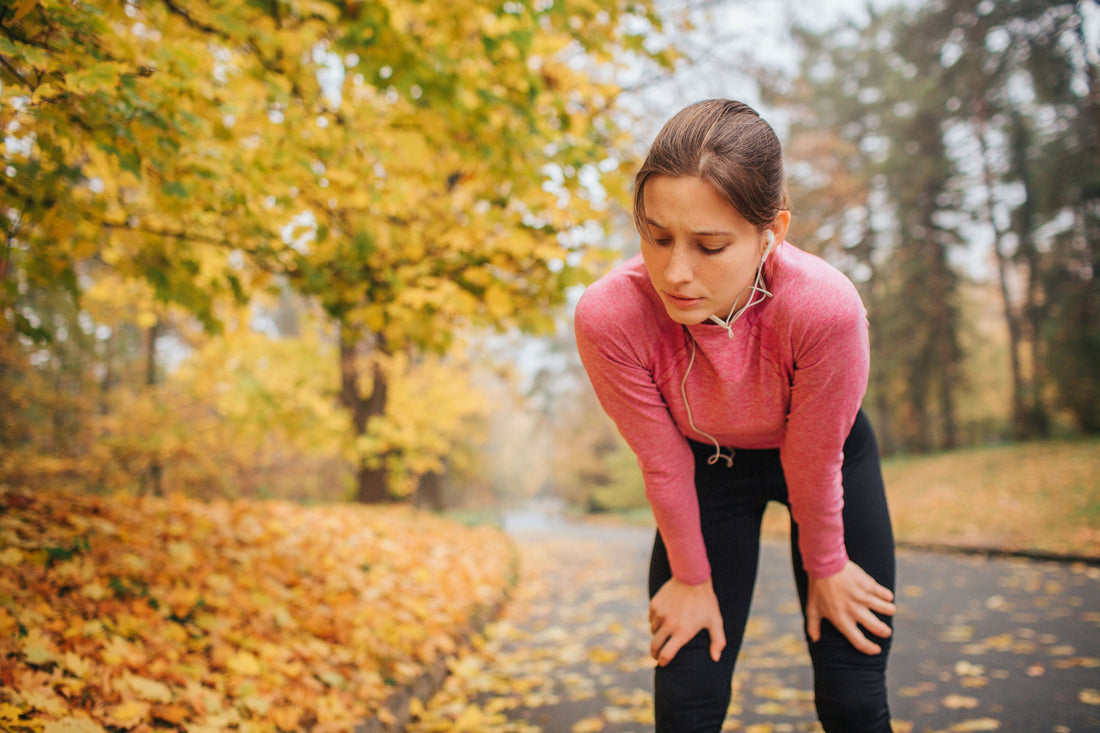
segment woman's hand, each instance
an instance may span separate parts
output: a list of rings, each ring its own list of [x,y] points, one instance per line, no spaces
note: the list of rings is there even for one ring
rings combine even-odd
[[[817,642],[820,637],[820,624],[822,619],[828,619],[852,644],[859,651],[869,655],[875,655],[881,653],[881,647],[866,638],[858,626],[883,639],[891,635],[891,628],[873,613],[893,616],[896,609],[892,592],[879,584],[857,565],[850,561],[838,574],[825,578],[810,577],[806,612],[807,630],[810,640]]]
[[[661,667],[667,665],[684,645],[703,629],[707,630],[711,640],[710,653],[713,660],[717,662],[726,644],[723,622],[711,580],[697,585],[689,585],[672,578],[665,583],[654,596],[649,605],[649,616],[652,638],[651,653]]]

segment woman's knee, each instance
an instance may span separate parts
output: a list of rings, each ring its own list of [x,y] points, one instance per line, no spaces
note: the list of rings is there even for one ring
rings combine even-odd
[[[822,647],[820,641],[813,650],[815,681],[815,703],[820,721],[826,733],[887,733],[891,731],[885,671],[889,645],[888,640],[876,640],[883,644],[885,650],[879,655],[865,655],[855,650],[844,638]]]
[[[656,725],[657,733],[717,733],[724,723],[731,697],[731,682],[736,651],[728,649],[724,652],[720,661],[716,663],[709,657],[709,638],[704,631],[682,648],[668,666],[656,668],[654,694]]]
[[[862,685],[842,689],[830,686],[824,690],[815,688],[815,704],[819,719],[826,733],[890,733],[891,729],[889,709],[886,694],[885,686]]]

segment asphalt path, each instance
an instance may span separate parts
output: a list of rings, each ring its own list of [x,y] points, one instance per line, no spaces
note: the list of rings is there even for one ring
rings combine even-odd
[[[895,731],[1003,731],[1071,733],[1100,730],[1100,567],[1088,565],[901,549],[898,555],[898,611],[888,679]],[[514,515],[506,525],[521,550],[523,568],[514,599],[500,622],[490,626],[479,652],[459,665],[445,692],[429,703],[419,730],[447,729],[439,718],[462,707],[468,722],[483,714],[483,730],[544,731],[548,733],[622,733],[652,730],[652,661],[648,655],[645,584],[652,529],[550,521],[537,516]],[[724,731],[819,731],[812,703],[812,680],[786,542],[768,541],[763,544],[752,614],[733,684],[733,701]]]

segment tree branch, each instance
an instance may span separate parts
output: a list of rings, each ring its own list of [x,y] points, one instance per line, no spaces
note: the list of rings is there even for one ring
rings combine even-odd
[[[33,88],[19,72],[9,62],[6,56],[0,56],[0,63],[21,83],[25,86]]]

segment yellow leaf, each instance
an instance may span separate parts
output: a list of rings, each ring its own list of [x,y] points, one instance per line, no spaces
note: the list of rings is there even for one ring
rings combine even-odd
[[[991,731],[1000,729],[1001,723],[994,719],[986,718],[978,719],[961,722],[954,725],[948,730],[954,733],[972,733],[982,731]]]
[[[84,586],[82,590],[82,595],[85,597],[95,601],[101,601],[109,595],[109,591],[99,583],[93,582]]]
[[[105,729],[96,723],[86,718],[67,717],[59,720],[47,722],[43,729],[43,733],[106,733]]]
[[[136,726],[144,720],[148,714],[150,709],[150,704],[145,702],[137,701],[130,701],[113,707],[108,714],[110,720],[113,724],[123,728],[131,728]]]
[[[296,731],[300,729],[300,722],[302,711],[295,707],[290,707],[283,705],[269,712],[269,716],[274,723],[283,731]]]
[[[36,630],[32,630],[25,640],[23,650],[23,656],[27,663],[33,666],[45,666],[53,663],[59,661],[59,656],[49,648],[50,642],[44,637],[39,634]]]
[[[28,13],[33,9],[37,2],[37,0],[19,0],[16,4],[14,14],[11,20],[12,23],[17,23]]]
[[[73,652],[66,652],[62,663],[65,668],[78,678],[85,678],[91,673],[91,664],[88,660]]]
[[[126,70],[124,64],[113,62],[100,62],[85,68],[69,72],[65,76],[65,82],[69,87],[82,94],[90,94],[95,92],[114,88],[118,82],[119,78]]]
[[[494,283],[487,288],[485,295],[485,305],[491,317],[496,318],[502,318],[508,315],[511,311],[511,303],[507,291],[502,287]]]
[[[605,726],[604,720],[597,716],[592,716],[581,720],[571,726],[571,733],[599,733]]]
[[[55,86],[49,83],[43,83],[36,87],[32,96],[32,103],[40,103],[59,93],[60,90]]]
[[[136,694],[142,699],[153,702],[171,702],[173,696],[170,688],[166,685],[158,681],[137,675],[131,675],[125,678],[126,685]]]
[[[142,310],[137,313],[135,320],[139,327],[146,330],[157,324],[158,316],[154,312],[147,310]]]
[[[230,655],[226,662],[227,669],[233,673],[248,676],[256,676],[262,673],[262,667],[259,661],[255,655],[247,651],[242,650]]]
[[[182,567],[190,567],[196,562],[196,554],[192,545],[188,543],[180,541],[168,542],[168,552]]]

